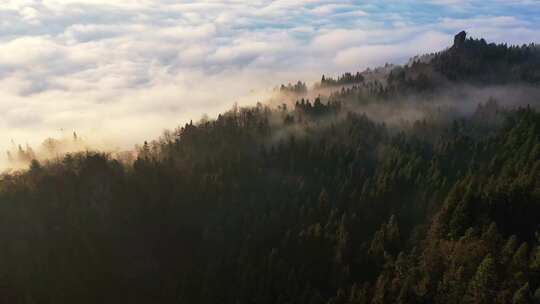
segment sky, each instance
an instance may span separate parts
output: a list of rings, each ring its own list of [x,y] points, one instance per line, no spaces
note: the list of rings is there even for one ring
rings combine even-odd
[[[12,142],[36,145],[48,137],[57,137],[73,131],[125,148],[158,137],[165,128],[173,128],[191,119],[196,120],[204,114],[212,116],[229,108],[235,103],[252,104],[262,99],[267,90],[282,83],[304,80],[310,82],[320,79],[322,74],[335,75],[344,72],[353,72],[389,63],[402,64],[414,55],[441,50],[450,45],[455,33],[465,29],[471,36],[484,38],[489,41],[513,44],[540,42],[540,0],[441,0],[421,1],[399,0],[334,1],[328,0],[251,0],[197,1],[141,0],[0,0],[0,151],[7,149]]]

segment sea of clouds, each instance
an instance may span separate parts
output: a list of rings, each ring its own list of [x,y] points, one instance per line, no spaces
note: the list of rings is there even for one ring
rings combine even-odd
[[[540,41],[540,1],[528,0],[499,1],[453,0],[414,1],[407,0],[353,1],[308,0],[190,1],[154,0],[0,0],[0,152],[8,149],[12,142],[37,145],[47,137],[64,136],[74,131],[109,145],[128,148],[147,139],[155,138],[166,128],[170,128],[205,114],[212,116],[230,107],[233,103],[252,104],[265,98],[271,88],[281,83],[299,80],[315,81],[322,75],[361,70],[387,63],[403,63],[416,54],[437,51],[451,45],[453,34],[466,29],[472,36],[483,37],[490,41],[518,44]]]

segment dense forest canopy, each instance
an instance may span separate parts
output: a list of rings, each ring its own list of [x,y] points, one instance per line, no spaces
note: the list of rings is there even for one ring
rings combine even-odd
[[[18,156],[31,162],[27,170],[2,175],[0,185],[0,298],[2,303],[261,303],[358,304],[371,303],[540,303],[540,112],[540,51],[536,45],[514,46],[489,44],[482,40],[469,39],[461,32],[449,49],[422,57],[406,65],[327,77],[309,90],[304,82],[279,87],[283,100],[278,107],[263,105],[232,109],[214,119],[191,122],[152,141],[141,143],[134,160],[89,151],[62,155],[47,161],[37,161],[28,148],[18,147]]]

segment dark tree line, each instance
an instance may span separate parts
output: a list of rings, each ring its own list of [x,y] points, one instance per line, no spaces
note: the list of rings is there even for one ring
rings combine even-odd
[[[321,79],[321,81],[319,85],[321,88],[328,87],[344,85],[348,85],[361,83],[363,82],[365,78],[362,74],[363,73],[358,72],[354,74],[348,72],[339,76],[335,79],[331,77],[326,77],[323,75]]]
[[[466,38],[466,34],[463,32],[456,36],[454,45],[449,50],[436,54],[431,63],[435,70],[439,72],[452,81],[466,81],[474,83],[505,83],[509,81],[518,81],[538,84],[540,81],[540,49],[538,45],[532,44],[519,46],[503,44],[488,43],[483,39]]]
[[[297,83],[293,84],[290,83],[286,85],[282,84],[279,89],[280,92],[283,93],[306,94],[308,90],[307,86],[304,82],[298,81]]]

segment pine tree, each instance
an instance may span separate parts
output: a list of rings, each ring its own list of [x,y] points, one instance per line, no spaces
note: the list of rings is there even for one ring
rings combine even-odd
[[[540,273],[540,245],[537,245],[533,250],[530,262],[530,269],[535,272]]]
[[[512,259],[512,267],[514,272],[525,271],[528,267],[528,244],[524,241],[515,253]]]
[[[515,251],[517,247],[517,239],[515,235],[512,235],[506,242],[502,249],[501,254],[502,263],[506,264],[507,263],[513,258]]]
[[[512,299],[512,303],[515,304],[528,304],[532,303],[532,301],[530,293],[529,283],[527,283],[524,285],[514,293],[514,295]]]
[[[475,274],[469,283],[468,291],[464,299],[466,303],[485,304],[492,303],[493,299],[495,295],[496,285],[496,275],[495,264],[494,260],[491,255],[488,254],[483,260],[478,267]]]

